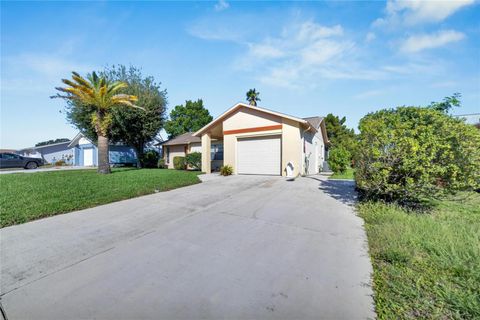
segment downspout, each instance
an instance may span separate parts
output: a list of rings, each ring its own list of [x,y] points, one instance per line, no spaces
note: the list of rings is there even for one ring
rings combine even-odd
[[[308,124],[308,127],[304,130],[302,132],[302,140],[301,138],[302,146],[302,150],[301,155],[302,163],[300,169],[302,169],[301,173],[302,172],[305,172],[305,167],[304,169],[305,163],[305,159],[306,155],[305,148],[305,139],[304,134],[312,128],[310,124]],[[299,169],[299,175],[303,174],[302,173],[301,174]]]

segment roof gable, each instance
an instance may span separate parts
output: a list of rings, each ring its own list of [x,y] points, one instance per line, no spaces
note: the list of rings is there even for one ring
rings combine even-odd
[[[274,115],[283,118],[289,119],[300,123],[307,126],[310,126],[310,123],[304,119],[299,118],[278,112],[264,108],[256,106],[248,105],[244,103],[238,103],[232,107],[218,117],[202,128],[193,134],[193,135],[198,137],[203,133],[217,124],[221,121],[225,119],[230,115],[241,108],[248,108],[259,111],[265,113]]]

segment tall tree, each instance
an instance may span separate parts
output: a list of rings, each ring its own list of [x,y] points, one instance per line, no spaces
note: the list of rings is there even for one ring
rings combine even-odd
[[[122,65],[118,65],[106,69],[102,74],[113,81],[121,81],[127,83],[129,87],[123,88],[122,93],[138,96],[138,101],[135,103],[146,111],[130,108],[117,108],[112,111],[113,118],[110,133],[110,138],[112,142],[120,142],[128,145],[134,147],[137,154],[137,167],[141,167],[146,144],[152,141],[157,135],[165,123],[166,103],[167,105],[166,90],[160,90],[160,83],[156,83],[154,78],[150,76],[144,77],[138,68],[131,66],[128,68]]]
[[[248,101],[250,105],[255,106],[257,106],[257,101],[261,101],[260,97],[259,99],[260,92],[256,91],[255,87],[254,89],[250,89],[246,94],[247,101]]]
[[[62,79],[62,82],[68,86],[55,88],[62,93],[52,97],[55,98],[62,98],[75,103],[70,104],[75,108],[85,109],[84,116],[89,118],[91,125],[94,129],[97,136],[98,154],[98,172],[104,174],[110,173],[109,156],[109,141],[108,137],[113,117],[112,111],[121,105],[133,108],[144,109],[133,104],[138,100],[137,96],[120,93],[118,92],[127,87],[128,83],[117,81],[113,82],[102,76],[99,77],[95,71],[88,75],[86,80],[76,72],[72,72],[72,80]]]
[[[184,105],[178,105],[170,112],[170,118],[165,125],[165,130],[169,136],[171,138],[187,132],[195,132],[207,124],[213,119],[208,110],[203,105],[203,99],[199,99],[196,101],[187,100]]]
[[[356,154],[356,146],[357,145],[356,136],[353,129],[349,129],[345,124],[346,120],[346,116],[341,118],[330,113],[325,117],[325,121],[328,138],[330,142],[330,147],[333,148],[338,147],[342,147],[349,151],[352,157]]]

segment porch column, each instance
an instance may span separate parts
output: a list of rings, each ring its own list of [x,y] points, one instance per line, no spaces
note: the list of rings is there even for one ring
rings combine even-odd
[[[202,168],[202,172],[209,173],[211,173],[211,137],[210,133],[206,133],[201,136],[202,157],[202,161],[201,164]]]

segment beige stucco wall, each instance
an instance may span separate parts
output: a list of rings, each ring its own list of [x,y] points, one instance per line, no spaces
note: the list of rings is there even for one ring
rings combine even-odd
[[[169,148],[169,158],[167,159],[166,160],[168,164],[168,168],[170,169],[174,169],[173,158],[176,156],[185,156],[185,145],[174,145],[170,146],[164,146]],[[167,154],[166,150],[164,153],[166,159]]]
[[[223,121],[223,130],[225,131],[239,129],[261,127],[266,126],[277,125],[282,123],[280,117],[244,107],[236,112],[232,115]]]
[[[283,118],[282,137],[282,175],[286,175],[285,169],[288,162],[292,162],[294,166],[294,177],[302,172],[302,157],[303,149],[301,135],[301,130],[300,125],[298,122]]]
[[[190,153],[197,152],[202,152],[201,143],[199,142],[197,143],[190,143],[188,148],[188,152]]]

